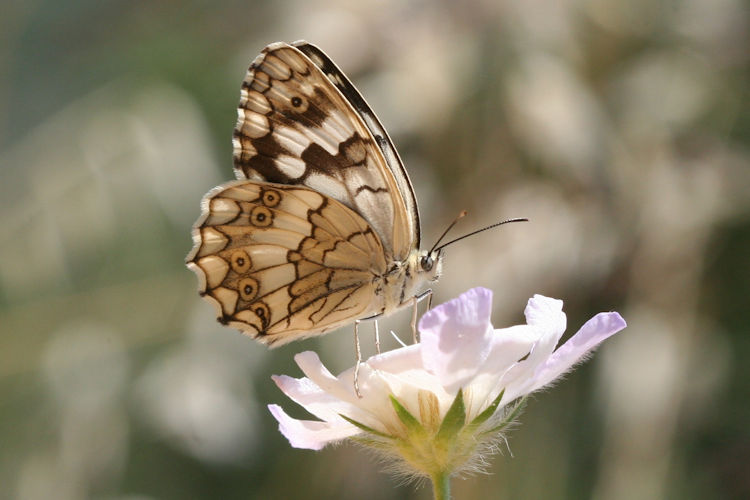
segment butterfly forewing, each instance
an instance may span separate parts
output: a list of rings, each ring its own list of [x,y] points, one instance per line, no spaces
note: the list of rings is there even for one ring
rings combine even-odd
[[[403,261],[418,243],[419,227],[413,192],[396,153],[382,127],[354,88],[322,52],[308,44],[300,44],[300,48],[314,57],[315,61],[297,48],[283,43],[271,44],[252,64],[242,85],[237,124],[234,134],[234,156],[235,170],[238,177],[267,182],[305,186],[337,200],[361,215],[377,233],[389,258]],[[376,136],[361,117],[364,111],[370,124],[377,127]],[[387,159],[377,141],[389,152]],[[339,88],[347,92],[346,97]]]
[[[378,237],[363,218],[342,204],[305,187],[260,183],[253,181],[233,181],[212,191],[204,200],[205,218],[194,230],[196,245],[188,264],[202,279],[200,292],[217,304],[221,321],[241,329],[265,343],[279,344],[336,328],[355,318],[375,313],[372,286],[373,278],[384,273],[386,268],[383,249]]]
[[[356,111],[358,116],[365,124],[369,130],[371,136],[376,142],[387,165],[398,184],[399,192],[407,208],[411,225],[412,246],[417,249],[420,245],[421,233],[419,212],[415,193],[407,172],[387,132],[373,111],[356,88],[332,60],[321,50],[315,46],[304,41],[299,41],[292,44],[299,50],[305,54],[328,78],[330,83],[336,87]]]

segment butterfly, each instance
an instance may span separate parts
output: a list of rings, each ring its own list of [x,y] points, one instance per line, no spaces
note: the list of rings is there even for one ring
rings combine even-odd
[[[385,129],[355,87],[325,53],[307,42],[269,44],[250,66],[242,84],[237,123],[233,135],[233,160],[236,179],[212,189],[202,200],[202,213],[192,229],[193,247],[186,259],[187,265],[198,276],[200,294],[215,306],[219,322],[236,328],[263,343],[274,346],[328,332],[358,320],[388,315],[417,301],[440,276],[443,249],[420,250],[420,223],[416,198],[410,179]]]

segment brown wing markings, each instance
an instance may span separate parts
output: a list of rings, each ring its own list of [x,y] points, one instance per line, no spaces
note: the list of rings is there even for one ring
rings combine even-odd
[[[363,286],[362,284],[354,284],[343,287],[329,290],[326,292],[300,305],[294,312],[288,311],[288,315],[280,319],[274,323],[268,326],[267,330],[271,329],[282,321],[286,319],[290,318],[294,315],[298,314],[306,308],[314,304],[318,301],[322,301],[322,305],[314,312],[320,311],[324,307],[325,303],[322,299],[326,299],[331,295],[345,290],[354,289],[351,293],[353,294],[359,288]]]
[[[314,207],[304,199],[298,196],[296,196],[292,189],[289,189],[288,194],[296,198],[303,204],[308,205],[308,210],[306,216],[307,221],[311,223],[314,229],[320,229],[325,231],[332,235],[332,233],[318,224],[314,223],[311,219],[313,214],[317,214],[325,221],[329,222],[328,227],[330,227],[336,231],[336,235],[341,239],[345,239],[345,236],[342,234],[340,229],[331,223],[328,218],[324,216],[322,212],[330,205],[329,198],[325,196],[318,194],[322,202],[316,207]],[[360,227],[361,223],[346,210],[341,213],[345,213],[354,227]]]
[[[354,227],[360,228],[360,231],[353,231],[345,236],[337,227],[330,224],[333,229],[337,231],[339,238],[348,242],[351,238],[359,233],[363,236],[367,245],[367,249],[362,248],[352,244],[356,248],[369,256],[382,255],[383,251],[382,244],[377,236],[370,226],[365,223],[364,229],[362,229],[362,221],[357,219],[350,211],[341,211],[347,216]],[[328,198],[324,198],[324,202],[316,209],[308,212],[308,219],[316,229],[323,229],[319,224],[315,224],[312,219],[313,214],[316,214],[325,221],[330,222],[330,219],[325,216],[322,212],[329,206]],[[368,233],[372,235],[378,247],[373,248],[369,239],[364,236]]]
[[[331,281],[337,271],[349,271],[365,275],[367,273],[359,269],[323,269],[322,271],[328,274],[323,284],[316,285],[312,283],[306,288],[295,293],[291,289],[298,281],[287,283],[274,289],[266,291],[263,295],[253,297],[251,301],[238,301],[233,314],[223,316],[234,317],[240,312],[244,310],[254,311],[254,306],[259,303],[265,304],[270,297],[286,287],[290,299],[287,305],[287,314],[276,321],[267,325],[258,335],[262,335],[284,320],[291,321],[292,316],[302,311],[311,305],[322,299],[326,299],[332,294],[340,291],[363,286],[363,281],[331,288]],[[306,295],[310,295],[304,302],[295,304],[295,300]],[[308,317],[325,307],[325,301],[323,301],[318,309],[312,313]]]
[[[361,250],[361,247],[352,242],[353,239],[360,237],[369,243],[367,238],[365,235],[370,234],[374,236],[374,232],[369,228],[364,231],[355,232],[351,234],[344,239],[338,240],[334,242],[333,247],[322,250],[321,260],[321,265],[338,269],[355,270],[355,268],[349,268],[345,266],[340,262],[332,262],[328,260],[329,254],[339,251],[339,245],[345,244]],[[374,274],[378,275],[378,271],[382,271],[382,269],[374,270]]]
[[[280,322],[291,321],[290,316],[320,301],[317,309],[308,313],[309,317],[327,307],[327,296],[338,291],[360,286],[372,276],[372,272],[362,268],[339,266],[332,268],[326,265],[325,260],[329,252],[342,248],[341,243],[349,244],[349,251],[362,251],[361,247],[351,242],[358,237],[364,238],[368,233],[377,241],[375,233],[368,227],[363,231],[347,231],[347,236],[336,226],[331,226],[337,233],[332,233],[317,226],[312,226],[313,235],[301,238],[295,251],[300,255],[300,262],[293,264],[287,261],[278,264],[255,268],[245,273],[237,273],[231,268],[219,286],[239,290],[240,298],[230,314],[224,314],[227,320],[235,319],[240,321],[237,315],[243,311],[255,312],[256,305],[261,303],[265,304],[271,296],[285,288],[290,299],[287,305],[287,318],[283,317],[258,329],[253,325],[249,325],[257,330],[257,335],[263,335]],[[287,265],[294,265],[296,281],[289,283],[285,282],[276,288],[264,290],[262,294],[254,295],[250,301],[242,297],[242,291],[238,289],[238,283],[248,277],[262,283],[261,272]],[[286,231],[296,235],[298,232],[276,227],[254,227],[250,234],[246,234],[247,225],[239,221],[228,225],[212,227],[233,243],[217,256],[226,261],[237,249],[253,245],[251,241],[243,245],[236,245],[242,239],[230,229],[236,228],[243,239],[264,231]],[[355,275],[357,282],[331,288],[331,280],[342,272]],[[285,196],[294,197],[303,206],[311,210],[313,205],[304,198],[295,195],[292,188],[278,187],[283,192],[281,204]],[[308,262],[318,266],[318,270],[311,272],[307,280],[301,279],[306,277],[299,274],[301,262]],[[326,221],[326,209],[333,207],[321,196],[321,203],[315,211]],[[247,214],[258,203],[239,201],[231,197],[227,199],[240,204],[243,213]],[[296,214],[279,208],[273,208],[274,212],[302,220]],[[309,259],[311,249],[323,245],[319,258]],[[357,229],[363,222],[350,215],[350,224]],[[288,251],[293,249],[265,242],[265,245],[282,247]],[[324,317],[335,311],[339,304],[336,304]],[[296,285],[304,287],[297,290],[291,289]],[[308,296],[302,303],[297,299]],[[336,214],[349,213],[346,209]]]
[[[260,227],[254,227],[252,231],[246,231],[248,226],[237,217],[231,223],[211,226],[212,230],[224,236],[228,243],[216,255],[226,261],[237,248],[250,247],[257,245],[276,246],[290,251],[305,252],[304,260],[311,263],[322,266],[327,265],[326,258],[330,253],[341,249],[341,244],[349,244],[349,250],[361,254],[369,260],[372,255],[367,252],[375,250],[370,239],[365,236],[369,234],[377,244],[376,234],[368,227],[363,230],[350,232],[346,236],[335,226],[331,226],[335,233],[316,225],[312,227],[312,235],[304,237],[304,233],[276,226]],[[297,236],[302,236],[296,249],[286,245],[265,241],[261,243],[256,241],[258,235],[273,231],[277,233],[284,232]],[[273,208],[274,212],[292,218],[303,219],[289,211]],[[320,258],[309,258],[314,255],[308,250],[325,244],[330,248],[320,248]],[[282,263],[253,269],[251,274],[286,264]],[[328,207],[328,203],[322,203],[319,209],[313,211],[325,219],[323,211]],[[337,268],[354,271],[364,271],[362,267],[349,267],[336,264]],[[243,210],[244,215],[251,210],[252,203],[240,202],[248,204]],[[363,239],[368,248],[354,242],[357,238]],[[303,204],[309,207],[302,198],[295,197]],[[352,224],[356,225],[358,221],[352,217]],[[302,249],[307,244],[312,244],[310,248]],[[284,193],[294,197],[293,193]]]
[[[376,243],[380,243],[374,231],[365,223],[364,229],[361,229],[344,234],[340,228],[332,223],[330,219],[323,214],[323,211],[329,207],[329,199],[325,197],[321,197],[323,201],[320,206],[316,209],[309,205],[307,216],[307,221],[311,223],[312,227],[312,235],[316,240],[321,241],[323,237],[317,237],[316,232],[320,231],[325,232],[329,237],[326,239],[338,239],[342,243],[346,243],[364,255],[366,260],[379,251],[382,253],[382,248],[373,248],[369,239],[364,235],[369,234],[374,238]],[[353,227],[361,228],[364,221],[357,220],[349,211],[341,211],[338,213],[345,213]],[[362,235],[367,243],[367,248],[363,248],[355,244],[351,241],[356,235]],[[328,223],[326,228],[312,220],[314,214],[319,216],[324,221]],[[335,247],[324,251],[323,259],[326,253],[335,249]],[[298,197],[303,204],[307,202]],[[295,196],[291,192],[290,196]],[[335,243],[336,247],[339,242]]]
[[[267,74],[273,79],[279,81],[285,81],[291,79],[293,76],[293,69],[283,61],[275,55],[271,53],[266,53],[266,55],[257,67]]]
[[[364,228],[357,232],[353,232],[345,236],[339,232],[339,236],[343,239],[349,240],[359,234],[363,236],[369,250],[370,256],[377,256],[382,258],[383,252],[382,242],[380,241],[379,237],[367,223]],[[324,203],[317,209],[308,214],[308,221],[312,213],[316,213],[325,220],[328,220],[322,213],[323,209],[328,206],[328,199],[324,198]],[[343,211],[355,227],[361,227],[360,223],[351,212]],[[373,248],[369,239],[364,235],[371,234],[378,247]],[[385,265],[384,258],[383,263],[381,267],[384,269]]]
[[[367,164],[366,161],[369,153],[366,147],[369,141],[368,139],[364,138],[357,132],[345,141],[339,144],[339,154],[343,154],[352,164],[348,167],[362,167],[366,168]]]
[[[320,297],[321,293],[316,293],[318,289],[324,289],[328,291],[323,295],[326,299],[318,310],[309,315],[310,319],[315,314],[323,309],[327,303],[327,298],[333,294],[354,287],[361,287],[368,280],[362,280],[362,271],[354,271],[348,272],[343,269],[333,268],[329,268],[325,282],[321,285],[315,285],[315,283],[311,283],[312,287],[308,287],[300,297],[308,294],[312,296],[316,296]],[[335,305],[324,315],[315,321],[316,323],[320,322],[338,307],[344,299]],[[316,298],[310,299],[313,303]],[[298,311],[304,308],[302,306]]]
[[[207,244],[215,245],[208,254],[217,255],[225,259],[238,247],[261,245],[271,245],[290,250],[302,250],[300,245],[306,237],[313,237],[313,242],[335,242],[335,247],[323,248],[321,258],[310,260],[322,265],[329,252],[341,249],[340,242],[350,244],[349,250],[362,255],[367,260],[382,252],[377,235],[363,219],[350,211],[331,204],[326,197],[304,187],[294,187],[275,185],[263,185],[251,182],[234,182],[211,194],[204,205],[207,212],[204,222],[195,228],[200,250]],[[277,223],[272,224],[267,220],[261,225],[251,224],[250,215],[260,208]],[[265,196],[278,193],[279,197],[266,204]],[[202,257],[206,252],[197,252],[197,257]],[[274,236],[287,233],[290,237]],[[305,209],[304,216],[298,215]],[[217,241],[209,242],[210,237]],[[335,213],[327,213],[333,209]],[[217,206],[224,211],[217,210]]]
[[[294,182],[302,182],[313,173],[319,173],[336,178],[340,182],[344,182],[342,175],[343,171],[352,168],[363,168],[368,174],[366,161],[368,153],[360,151],[365,148],[368,142],[356,132],[338,145],[337,155],[333,155],[317,143],[313,142],[304,150],[300,156],[307,166],[306,172]],[[352,152],[357,153],[358,157],[353,156]],[[354,146],[362,146],[355,150]]]
[[[283,173],[276,165],[274,159],[281,155],[290,154],[288,150],[279,143],[271,132],[259,138],[252,138],[242,133],[236,129],[232,135],[240,141],[243,150],[239,152],[239,157],[235,155],[235,163],[241,165],[241,169],[245,177],[249,179],[257,177],[253,175],[253,170],[266,181],[275,183],[290,184],[294,182],[292,178]],[[256,153],[248,159],[241,158],[244,152],[251,149]],[[250,147],[246,146],[246,142],[250,142]]]
[[[339,240],[335,241],[332,248],[327,249],[323,250],[321,259],[323,263],[327,263],[326,262],[328,256],[331,252],[335,252],[338,248],[339,244],[351,244],[348,239],[343,240]]]
[[[310,90],[311,86],[304,84],[314,78],[321,81],[320,73],[311,73],[313,66],[309,65],[293,48],[288,46],[275,49],[272,54],[268,51],[258,57],[250,66],[243,81],[243,87],[247,90],[254,90],[264,93],[272,91],[273,82],[278,82],[278,87],[275,92],[282,103],[286,103],[286,97],[290,97],[289,102],[293,107],[300,108],[300,103],[292,103],[290,98],[297,94],[290,91],[291,85],[284,83],[295,79],[293,86],[296,90]],[[282,65],[277,63],[288,58],[296,58],[295,68],[290,64],[280,71],[274,70]],[[305,98],[316,97],[307,92],[303,94]]]
[[[260,137],[251,137],[242,131],[248,117],[240,116],[234,131],[234,137],[240,140],[241,151],[235,151],[235,161],[251,170],[256,169],[270,182],[283,182],[283,180],[273,175],[269,176],[268,163],[279,154],[290,154],[291,152],[274,139],[274,125],[280,125],[300,131],[300,129],[312,133],[321,128],[324,121],[336,116],[328,111],[335,108],[329,97],[318,88],[315,88],[312,95],[305,95],[306,105],[303,112],[294,109],[294,98],[301,99],[290,86],[264,72],[253,65],[243,81],[244,92],[260,92],[268,102],[260,105],[252,99],[243,97],[240,101],[239,107],[252,113],[256,113],[267,117],[268,132]],[[291,76],[296,81],[295,88],[303,89],[305,79]],[[336,117],[335,118],[339,125],[349,129],[353,128]],[[262,88],[254,88],[255,80],[262,80]],[[248,157],[243,153],[254,150],[257,154]],[[250,178],[249,172],[243,167],[243,173]],[[315,138],[308,135],[308,139],[314,143]],[[264,161],[255,156],[267,157]],[[261,163],[256,167],[253,163],[257,161]],[[249,140],[251,148],[246,144]],[[292,69],[292,75],[297,73]],[[320,107],[317,103],[325,104]]]
[[[347,101],[357,112],[372,136],[377,140],[379,148],[403,196],[406,207],[414,216],[414,225],[412,229],[413,245],[418,249],[420,245],[420,217],[415,193],[407,172],[387,132],[375,114],[360,93],[347,77],[325,53],[315,46],[304,41],[299,41],[292,44],[309,58],[341,93]]]
[[[366,278],[366,271],[359,269],[350,269],[325,267],[311,274],[305,279],[300,279],[288,285],[287,294],[291,299],[287,305],[287,315],[279,319],[274,324],[267,326],[267,331],[286,319],[288,327],[293,316],[318,303],[317,309],[306,314],[308,320],[316,324],[322,321],[334,312],[346,310],[338,307],[368,281],[359,278],[358,274]],[[331,295],[349,289],[353,290],[343,298],[318,319],[313,319],[313,316],[325,308]],[[349,280],[339,274],[343,272],[350,272]],[[340,286],[331,286],[335,281],[340,282]],[[297,299],[304,298],[302,303]]]
[[[324,76],[319,73],[310,73],[313,66],[309,66],[306,74],[293,70],[290,78],[286,80],[279,80],[266,73],[261,79],[269,78],[269,85],[259,91],[269,99],[274,99],[279,106],[273,108],[275,112],[286,120],[278,120],[283,124],[299,122],[312,128],[319,128],[325,120],[334,117],[330,110],[340,107],[332,100],[339,96],[322,91],[329,85]],[[337,120],[339,125],[351,128],[347,123]],[[252,79],[258,78],[257,71],[252,75]],[[302,102],[294,102],[294,97],[300,98]],[[248,71],[245,80],[249,80],[251,76]],[[290,52],[295,49],[287,48]],[[314,85],[309,84],[312,80]]]
[[[330,286],[330,280],[336,271],[342,271],[354,273],[360,273],[366,276],[368,272],[372,274],[371,272],[361,268],[345,267],[340,267],[330,268],[318,263],[319,268],[303,276],[295,275],[295,280],[290,282],[286,282],[275,288],[264,291],[264,293],[253,298],[251,302],[245,301],[250,304],[263,300],[284,288],[288,288],[290,297],[293,299],[310,293],[316,287],[312,283],[315,274],[321,272],[328,274],[324,283],[325,288]],[[216,289],[221,287],[238,290],[237,285],[240,281],[246,278],[252,278],[262,282],[258,273],[289,265],[295,265],[295,273],[299,268],[299,263],[294,264],[287,262],[277,264],[255,269],[250,272],[239,274],[230,268],[226,275],[216,287],[210,287],[210,291],[203,292],[204,295]],[[297,292],[292,292],[291,287],[301,282],[311,282],[309,286]],[[236,310],[244,309],[247,307],[241,307],[237,306]],[[318,264],[308,259],[302,259],[315,264]],[[219,257],[226,261],[225,257]],[[316,295],[317,298],[322,295]]]
[[[234,181],[218,188],[207,195],[203,216],[196,225],[194,247],[190,255],[190,266],[204,282],[201,295],[210,299],[216,307],[219,321],[238,328],[255,337],[270,336],[285,325],[292,338],[329,330],[355,318],[358,311],[365,315],[372,306],[372,299],[364,292],[385,262],[378,236],[361,216],[344,205],[306,187],[285,186],[251,181]],[[260,207],[271,217],[273,224],[251,225],[249,214]],[[204,252],[200,252],[208,235],[223,244],[214,243]],[[349,308],[342,310],[342,305],[351,300],[353,294],[356,298]],[[356,264],[359,255],[363,255],[360,266],[345,265],[350,261]],[[241,253],[242,261],[233,262],[233,257]],[[294,283],[308,279],[293,290]],[[258,307],[266,312],[261,318]],[[273,339],[279,343],[287,339]]]
[[[247,246],[255,244],[253,237],[264,231],[285,232],[296,235],[304,233],[271,224],[265,227],[259,227],[255,225],[245,223],[244,219],[252,213],[255,207],[263,207],[274,214],[272,219],[277,220],[279,215],[302,220],[306,220],[294,213],[277,207],[270,208],[259,203],[240,201],[230,197],[225,198],[239,204],[241,209],[237,215],[231,221],[218,225],[209,226],[221,234],[231,242],[222,251],[239,246]],[[368,227],[364,230],[355,231],[345,235],[337,226],[330,224],[329,226],[335,233],[312,223],[312,237],[315,232],[326,234],[317,234],[315,240],[322,242],[328,240],[339,240],[343,243],[349,244],[357,252],[362,254],[364,258],[370,258],[373,252],[377,251],[370,243],[369,239],[365,238],[368,248],[363,248],[351,242],[352,238],[360,234],[364,236],[369,233],[375,238],[375,233]],[[325,220],[328,220],[322,212],[329,206],[326,197],[320,197],[324,200],[318,209],[313,209],[311,205],[302,198],[297,196],[282,187],[281,189],[286,195],[294,197],[301,203],[309,207],[306,222],[310,222],[311,214],[315,213]],[[353,227],[362,227],[359,222],[347,212]],[[246,231],[247,227],[252,227],[252,231]],[[295,248],[282,247],[291,250]],[[240,228],[234,230],[228,228]],[[324,252],[334,250],[330,249]]]
[[[258,138],[252,138],[235,129],[234,136],[240,141],[243,150],[253,149],[254,154],[251,158],[238,160],[248,169],[242,168],[244,176],[252,179],[254,172],[268,182],[290,185],[304,184],[308,177],[314,173],[318,173],[335,178],[339,183],[345,184],[341,174],[344,170],[352,168],[364,168],[367,172],[367,146],[369,141],[356,132],[344,141],[339,143],[337,154],[333,155],[319,144],[313,141],[304,148],[299,156],[305,164],[305,169],[299,176],[291,177],[276,166],[275,160],[280,156],[298,156],[278,142],[271,125],[271,132]],[[251,147],[247,146],[245,142],[249,142]]]
[[[371,186],[367,185],[360,185],[355,191],[355,197],[363,191],[367,190],[373,193],[388,192],[388,189],[384,188],[372,188]]]
[[[256,268],[252,269],[252,272],[248,272],[237,275],[239,276],[251,276],[255,273],[272,269],[289,264],[286,262],[282,263],[269,265],[261,268]],[[337,266],[331,269],[338,269],[346,271],[361,272],[368,272],[362,268],[350,267]],[[323,265],[308,259],[303,260],[312,264],[320,267],[324,267]],[[307,277],[310,273],[299,275],[297,279]],[[236,274],[236,271],[232,270],[230,271]],[[221,259],[226,260],[222,256]],[[314,273],[317,269],[313,271]]]
[[[337,107],[328,95],[316,88],[315,96],[304,113],[294,113],[273,108],[269,115],[269,125],[272,131],[274,123],[297,129],[305,130],[311,142],[303,151],[300,156],[307,166],[305,172],[299,177],[291,179],[282,172],[277,172],[279,177],[268,177],[269,182],[282,182],[300,184],[313,172],[319,172],[338,179],[341,184],[346,185],[340,171],[354,167],[362,167],[369,174],[366,161],[369,148],[377,151],[377,144],[362,135],[354,122],[345,120],[343,113],[333,112]],[[335,123],[337,132],[345,131],[352,133],[337,144],[337,154],[332,154],[311,137],[318,131],[327,119]],[[273,135],[270,131],[266,136],[256,139],[249,138],[258,152],[271,156],[280,151],[284,154],[290,152],[276,141],[266,141],[266,137]],[[353,207],[357,204],[351,198],[349,206]],[[315,103],[326,103],[320,107]],[[265,161],[263,167],[267,174]],[[271,142],[270,146],[264,142]],[[274,89],[269,88],[268,93]],[[334,124],[329,123],[329,128]],[[300,128],[300,124],[306,125]]]
[[[202,209],[207,214],[202,224],[203,227],[213,227],[230,223],[235,221],[243,215],[242,209],[240,200],[221,196],[222,191],[210,192],[208,196],[204,201]]]
[[[316,302],[320,302],[319,307],[313,311],[310,312],[307,316],[308,320],[312,321],[312,316],[322,310],[325,306],[329,298],[335,291],[331,290],[326,296],[318,297],[307,303],[309,306],[313,306]],[[293,314],[297,314],[304,310],[306,306],[304,305],[296,310]],[[290,315],[292,314],[290,310]]]
[[[333,293],[337,293],[348,289],[353,288],[350,292],[346,294],[343,298],[326,313],[316,321],[320,322],[334,312],[339,312],[355,308],[352,306],[343,309],[339,309],[339,306],[351,297],[362,285],[350,285],[345,287],[339,288],[335,290],[329,295],[333,295]],[[313,313],[310,314],[310,319],[315,314],[321,311],[325,305],[325,303],[323,303],[320,308]]]
[[[310,128],[316,129],[321,127],[324,121],[331,116],[328,110],[334,107],[326,105],[331,101],[319,88],[315,88],[312,95],[304,95],[304,101],[299,105],[295,107],[293,100],[300,95],[293,95],[289,100],[292,107],[288,108],[274,109],[274,114],[284,118],[276,120],[283,125],[303,124]],[[282,103],[286,100],[286,95],[280,86],[275,86],[272,84],[270,88],[263,93],[271,99],[276,99]],[[288,88],[283,90],[285,90],[291,94]],[[317,103],[325,104],[322,106]],[[298,77],[294,80],[300,80]]]
[[[347,100],[332,83],[330,71],[328,76],[309,59],[295,48],[284,44],[274,44],[257,59],[246,76],[245,92],[260,91],[268,101],[268,107],[260,106],[256,109],[250,105],[250,98],[243,96],[240,107],[252,107],[254,112],[262,112],[268,119],[260,129],[268,131],[258,138],[258,127],[251,127],[253,138],[242,134],[246,118],[242,113],[236,128],[240,148],[236,148],[235,155],[241,176],[288,184],[302,184],[313,173],[335,178],[340,187],[330,194],[357,211],[360,206],[342,173],[346,168],[361,167],[364,172],[357,174],[360,182],[388,192],[398,187],[389,168],[382,170],[376,166],[389,166],[366,123],[357,117]],[[279,125],[292,128],[296,133],[285,135],[286,140],[294,140],[293,135],[300,133],[310,144],[295,156],[301,157],[305,166],[297,176],[297,171],[282,170],[274,163],[278,156],[291,153],[274,135]],[[279,57],[288,67],[290,77],[283,80],[274,78],[274,74],[264,73],[264,60],[268,57]],[[382,220],[377,227],[390,252],[394,251],[392,244],[397,241],[399,247],[397,254],[401,257],[404,242],[386,231]],[[295,111],[289,103],[298,92],[305,93],[307,101],[303,112]],[[397,206],[402,200],[392,192],[389,200],[393,213],[400,213]],[[368,165],[368,154],[381,153]],[[335,191],[346,191],[345,198],[339,198]],[[315,134],[326,123],[325,134]],[[248,157],[247,149],[254,150],[256,154]],[[397,224],[399,228],[409,223],[405,221]],[[329,144],[328,150],[317,143]]]
[[[256,297],[255,301],[256,300],[265,298],[280,290],[291,286],[296,280],[295,281],[286,283],[276,288],[272,289],[268,291],[264,294],[260,296]],[[271,269],[275,267],[280,267],[284,265],[289,265],[287,264],[281,264],[277,266],[270,266],[261,270],[258,270],[258,272]],[[344,270],[358,272],[366,272],[359,269],[342,269]],[[247,275],[248,277],[252,277],[255,272]],[[303,277],[311,276],[310,274],[307,275]]]

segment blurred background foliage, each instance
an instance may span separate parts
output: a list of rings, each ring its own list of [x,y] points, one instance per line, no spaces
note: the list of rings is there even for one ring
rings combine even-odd
[[[462,208],[470,211],[457,234],[508,217],[529,217],[532,222],[486,233],[450,248],[435,299],[442,302],[475,285],[495,290],[495,326],[520,323],[526,299],[536,292],[564,299],[571,332],[598,310],[620,310],[630,325],[559,386],[531,401],[505,452],[493,460],[489,474],[455,482],[455,498],[548,499],[717,499],[750,497],[749,371],[750,281],[749,21],[747,1],[719,0],[343,1],[11,1],[3,2],[0,33],[0,497],[22,499],[363,498],[428,499],[429,488],[398,484],[361,450],[347,444],[317,453],[290,449],[264,405],[275,402],[295,410],[269,380],[273,372],[300,376],[291,359],[297,351],[315,349],[333,370],[346,369],[354,361],[350,329],[271,351],[214,322],[212,307],[197,297],[195,277],[183,265],[202,194],[232,176],[230,141],[241,80],[250,61],[271,41],[306,39],[321,46],[355,82],[390,131],[411,174],[421,205],[425,243],[430,243]],[[408,337],[408,312],[384,324]]]

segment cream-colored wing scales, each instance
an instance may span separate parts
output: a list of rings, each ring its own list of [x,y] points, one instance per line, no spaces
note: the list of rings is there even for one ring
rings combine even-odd
[[[382,275],[386,269],[383,248],[377,236],[365,220],[343,204],[305,187],[241,181],[235,181],[215,188],[203,200],[203,215],[193,230],[194,247],[187,259],[188,265],[199,277],[201,294],[216,304],[219,321],[238,328],[265,343],[278,345],[307,336],[324,333],[361,317],[379,312],[378,297],[373,288],[373,277]]]
[[[290,185],[304,185],[342,203],[362,216],[378,234],[389,260],[403,261],[418,243],[419,231],[416,207],[408,180],[402,172],[391,169],[378,141],[390,144],[386,137],[373,135],[359,113],[331,80],[334,75],[324,73],[311,59],[295,47],[278,42],[267,47],[251,66],[242,85],[237,124],[233,138],[235,171],[238,178]],[[337,80],[346,79],[342,74]]]

